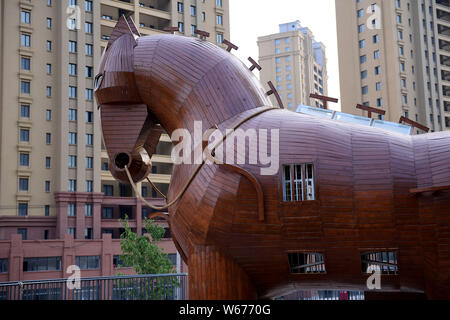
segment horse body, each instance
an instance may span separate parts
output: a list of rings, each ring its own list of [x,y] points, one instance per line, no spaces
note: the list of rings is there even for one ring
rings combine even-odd
[[[448,237],[450,210],[450,194],[445,190],[437,194],[416,195],[410,189],[450,185],[450,136],[447,132],[411,137],[363,126],[345,124],[281,110],[270,110],[242,122],[241,129],[278,129],[280,139],[279,170],[277,175],[261,175],[261,165],[248,163],[232,167],[219,164],[203,165],[180,200],[170,207],[170,225],[174,241],[183,257],[189,265],[190,295],[192,299],[241,299],[270,298],[299,288],[365,290],[368,276],[361,271],[361,252],[397,251],[399,275],[382,276],[382,291],[427,292],[429,297],[448,297],[450,290],[450,259]],[[96,96],[101,108],[105,142],[111,162],[111,171],[119,181],[128,183],[123,166],[128,165],[134,182],[139,182],[148,174],[151,167],[150,159],[161,133],[160,124],[170,135],[182,127],[193,134],[196,120],[204,129],[215,128],[223,131],[260,108],[273,107],[262,86],[245,65],[228,52],[200,39],[168,35],[140,37],[130,20],[121,19],[112,36],[103,58],[97,83]],[[314,164],[314,199],[310,201],[283,201],[283,165]],[[326,273],[291,274],[288,256],[291,252],[324,254]],[[168,200],[175,199],[196,169],[196,164],[181,164],[174,167]],[[264,196],[263,210],[257,205],[260,194]]]

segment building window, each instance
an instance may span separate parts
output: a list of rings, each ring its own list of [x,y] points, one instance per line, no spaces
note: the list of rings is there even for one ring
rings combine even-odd
[[[105,185],[103,186],[104,192],[104,196],[112,197],[114,193],[114,189],[112,185]]]
[[[290,269],[291,274],[307,274],[322,273],[326,273],[324,257],[323,253],[310,253],[297,252],[293,253],[288,253],[288,258]]]
[[[363,273],[371,274],[375,270],[380,270],[381,274],[390,275],[398,275],[397,251],[386,251],[384,252],[365,252],[361,253],[361,265]]]
[[[61,270],[61,257],[43,257],[41,258],[24,258],[23,263],[23,271],[25,272],[42,271],[56,271]]]
[[[77,256],[75,260],[75,264],[83,270],[92,269],[99,269],[100,267],[100,256]]]
[[[45,207],[45,211],[44,209],[45,212],[45,215],[46,217],[50,216],[50,205],[46,205]]]
[[[217,42],[218,44],[222,44],[223,42],[223,35],[222,33],[218,33],[217,36]]]
[[[8,259],[0,259],[0,273],[8,273]]]
[[[377,105],[378,107],[382,107],[383,105],[383,99],[382,98],[378,98],[377,101]]]
[[[20,142],[28,142],[30,141],[29,137],[30,135],[30,131],[27,129],[20,129]]]
[[[366,44],[366,40],[364,39],[362,40],[360,40],[359,43],[359,48],[364,48]]]
[[[31,59],[27,57],[21,57],[21,69],[23,70],[27,70],[28,72],[31,68]]]
[[[67,233],[67,234],[72,235],[75,240],[76,238],[76,228],[68,228]]]
[[[85,239],[88,240],[93,239],[93,232],[92,228],[86,228],[85,231]]]
[[[86,160],[86,169],[93,169],[93,157],[86,157],[85,162]]]
[[[52,19],[51,18],[47,18],[46,23],[47,21],[47,28],[50,29],[51,29],[52,25]]]
[[[72,53],[77,53],[77,42],[75,41],[69,41],[69,52]]]
[[[73,179],[70,179],[68,182],[68,191],[71,192],[76,192],[77,190],[77,181]]]
[[[195,31],[197,27],[195,26],[197,25],[191,25],[191,35],[194,36],[195,35]]]
[[[27,11],[21,11],[21,22],[26,24],[30,24],[31,22],[31,12]]]
[[[102,215],[103,219],[113,219],[113,208],[109,208],[105,207],[102,211]]]
[[[196,6],[191,5],[190,8],[191,17],[192,16],[196,16]]]
[[[93,12],[93,2],[89,0],[86,0],[85,3],[85,11],[88,12]]]
[[[85,51],[86,55],[91,56],[93,55],[93,45],[89,44],[86,44]]]
[[[69,98],[74,99],[78,98],[77,97],[77,87],[71,86],[69,88]]]
[[[67,213],[69,217],[75,217],[76,215],[76,204],[74,203],[68,203],[67,209]]]
[[[367,78],[368,74],[367,70],[365,70],[361,72],[361,79],[363,79]]]
[[[183,13],[184,11],[184,4],[182,2],[178,2],[177,5],[177,10],[179,13]]]
[[[68,158],[68,164],[69,168],[77,168],[77,156],[70,155]]]
[[[30,155],[27,153],[20,153],[20,166],[23,167],[29,167],[30,161]]]
[[[51,144],[51,133],[46,133],[46,144],[49,145]]]
[[[52,50],[52,42],[48,40],[46,43],[46,48],[48,52],[51,52]]]
[[[93,181],[89,180],[87,180],[86,183],[86,192],[91,193],[93,192]]]
[[[86,117],[86,123],[93,123],[93,112],[87,112],[85,113]]]
[[[17,234],[21,235],[22,236],[22,240],[27,240],[27,229],[23,228],[19,228],[17,232]]]
[[[30,118],[30,106],[28,105],[21,105],[20,109],[21,113],[21,118]]]
[[[223,16],[221,15],[216,15],[216,24],[219,25],[223,25]]]
[[[31,83],[28,81],[23,81],[22,79],[21,84],[21,93],[24,94],[30,94]]]
[[[52,95],[52,88],[51,86],[47,86],[46,89],[46,97],[50,98]]]
[[[22,192],[28,192],[29,190],[29,179],[27,178],[19,178],[19,191]]]
[[[363,86],[362,89],[362,93],[363,95],[368,94],[368,86]]]
[[[178,22],[178,28],[180,33],[184,33],[184,23],[182,22]]]
[[[89,66],[86,66],[85,70],[86,76],[85,74],[86,78],[92,78],[93,76],[93,67]]]
[[[85,216],[88,217],[92,217],[93,215],[93,204],[89,203],[85,204]]]
[[[86,145],[89,146],[93,146],[93,134],[86,134]]]
[[[374,52],[374,59],[379,59],[380,57],[380,52],[381,51],[377,50],[375,51]]]
[[[89,22],[85,22],[85,29],[87,34],[92,34],[93,32],[93,24]]]
[[[77,74],[77,64],[74,64],[70,63],[69,66],[68,70],[69,74],[69,75],[74,76],[78,75]]]
[[[366,25],[362,24],[358,26],[358,33],[361,33],[365,31],[365,26]]]
[[[77,143],[77,133],[71,133],[73,132],[69,133],[69,145],[76,145]]]
[[[376,91],[381,91],[382,89],[382,83],[381,82],[377,82],[376,85]]]
[[[46,193],[50,193],[51,186],[51,182],[49,181],[45,181],[45,191]]]
[[[76,122],[77,120],[77,110],[75,109],[69,109],[69,121],[73,121]]]
[[[21,36],[21,46],[26,47],[30,47],[31,45],[31,35],[22,33]]]
[[[46,157],[45,164],[47,169],[50,169],[51,167],[51,157]]]
[[[28,203],[19,203],[18,206],[18,212],[19,216],[28,216]]]
[[[297,165],[283,165],[283,201],[287,202],[298,201],[311,200],[315,200],[314,168],[314,164],[301,164]]]
[[[46,110],[46,121],[51,121],[52,117],[52,111],[50,110]]]
[[[216,0],[216,6],[218,7],[222,7],[222,0]]]
[[[85,92],[86,96],[86,100],[91,101],[93,100],[93,89],[86,89]]]
[[[360,55],[360,63],[362,64],[366,62],[367,60],[367,56],[366,55],[362,55],[361,57]]]
[[[373,43],[378,43],[379,41],[379,35],[377,34],[378,35],[374,35],[373,38]]]

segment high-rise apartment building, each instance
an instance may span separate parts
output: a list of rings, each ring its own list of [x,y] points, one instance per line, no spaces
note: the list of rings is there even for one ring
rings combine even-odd
[[[314,100],[309,97],[311,93],[322,95],[328,95],[328,86],[327,63],[325,51],[325,46],[321,43],[315,41],[312,32],[307,27],[302,27],[299,21],[279,25],[279,33],[258,38],[259,54],[259,63],[262,68],[260,75],[261,83],[266,84],[271,80],[281,97],[284,107],[295,112],[299,104],[323,107],[322,102]],[[273,102],[276,106],[275,98],[272,95]]]
[[[99,114],[94,98],[94,81],[101,56],[111,33],[120,16],[124,15],[132,17],[143,36],[164,33],[165,27],[179,27],[178,35],[197,36],[193,33],[197,29],[211,33],[208,40],[223,47],[222,39],[229,39],[229,0],[194,0],[188,1],[146,0],[0,0],[0,49],[1,53],[0,74],[0,241],[8,241],[18,232],[24,240],[65,239],[69,233],[78,241],[102,239],[104,234],[111,234],[112,239],[119,239],[122,225],[117,220],[128,214],[133,229],[139,234],[143,234],[143,219],[152,211],[135,198],[130,186],[122,185],[115,181],[109,172],[107,152],[103,149]],[[172,170],[171,153],[172,144],[168,135],[163,135],[154,157],[151,178],[164,193],[168,191]],[[140,186],[142,195],[155,205],[164,204],[149,184],[143,182]],[[176,253],[172,243],[168,248]]]
[[[433,131],[450,130],[450,3],[444,0],[397,0],[393,1],[371,0],[337,0],[336,6],[340,77],[342,111],[359,115],[364,112],[355,108],[358,103],[386,110],[385,120],[398,121],[403,116],[427,126]]]

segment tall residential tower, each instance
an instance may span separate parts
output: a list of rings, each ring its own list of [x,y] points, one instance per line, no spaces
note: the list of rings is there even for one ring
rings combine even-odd
[[[322,103],[309,97],[311,93],[322,95],[328,95],[328,88],[327,63],[325,51],[325,46],[321,43],[315,41],[312,32],[307,27],[302,27],[299,21],[279,25],[279,33],[258,38],[259,54],[259,63],[262,68],[260,75],[261,82],[265,84],[270,81],[274,84],[282,99],[284,106],[290,110],[295,111],[300,103],[319,107],[323,107]]]
[[[362,111],[355,108],[358,103],[386,110],[385,120],[398,121],[403,116],[427,126],[433,131],[450,130],[450,1],[440,0],[397,0],[393,1],[371,0],[337,0],[336,5],[340,79],[342,108],[344,112],[361,115]]]

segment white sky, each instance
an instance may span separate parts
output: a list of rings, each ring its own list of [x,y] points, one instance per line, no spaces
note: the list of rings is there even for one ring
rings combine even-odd
[[[307,27],[313,32],[316,41],[321,42],[326,46],[327,64],[329,78],[328,83],[329,95],[340,99],[338,59],[336,32],[335,0],[230,0],[231,30],[231,41],[240,48],[237,52],[233,50],[234,54],[236,55],[248,65],[251,65],[246,58],[251,57],[257,61],[259,56],[257,42],[257,37],[278,33],[280,24],[299,20],[303,27]],[[340,104],[330,104],[330,109],[338,109]]]

